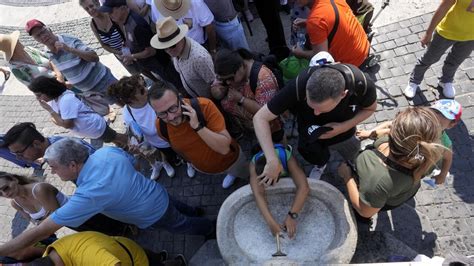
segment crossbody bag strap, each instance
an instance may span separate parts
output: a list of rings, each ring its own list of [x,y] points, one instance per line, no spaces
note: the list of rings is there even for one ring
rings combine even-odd
[[[334,1],[335,0],[332,0],[330,1],[335,13],[335,22],[333,27],[329,35],[328,36],[328,48],[329,48],[334,37],[337,31],[339,23],[339,13],[336,5]]]
[[[374,148],[373,151],[385,164],[394,169],[407,175],[412,176],[413,176],[413,170],[407,168],[403,166],[392,160],[379,151],[378,149]]]
[[[129,113],[134,121],[137,122],[134,116],[130,107],[128,106],[130,105],[126,105],[126,107]]]
[[[116,239],[114,240],[125,250],[128,255],[131,262],[131,265],[134,266],[134,262],[133,257],[130,251],[129,250],[126,246]]]

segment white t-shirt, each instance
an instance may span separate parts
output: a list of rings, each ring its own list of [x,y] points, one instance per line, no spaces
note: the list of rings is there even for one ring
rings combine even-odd
[[[204,31],[204,27],[210,24],[214,21],[214,16],[208,7],[203,0],[191,0],[191,5],[189,10],[185,16],[176,21],[178,25],[184,24],[188,25],[189,30],[187,36],[191,38],[200,44],[204,44],[207,39],[207,36]],[[164,16],[160,14],[153,2],[153,0],[146,0],[146,3],[151,6],[151,17],[153,22],[155,23],[159,20],[164,18]]]
[[[72,91],[66,90],[57,100],[53,100],[48,103],[56,113],[57,111],[63,120],[73,119],[74,125],[71,131],[81,137],[85,137],[93,139],[96,139],[102,136],[106,128],[106,122],[103,117],[96,113],[92,109],[77,98]]]
[[[136,122],[142,131],[144,136],[145,140],[153,146],[159,148],[166,148],[170,147],[169,143],[159,137],[155,124],[157,119],[156,114],[152,107],[147,103],[144,107],[136,109],[136,108],[129,107],[134,117]],[[130,125],[134,120],[128,110],[127,105],[123,109],[123,118],[126,125]]]

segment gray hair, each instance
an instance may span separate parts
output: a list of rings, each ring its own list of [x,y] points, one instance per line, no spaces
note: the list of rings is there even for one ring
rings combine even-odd
[[[338,70],[327,67],[321,67],[313,72],[307,82],[306,88],[308,99],[314,102],[320,103],[329,99],[336,99],[345,89],[345,82],[344,77]]]
[[[89,155],[89,149],[77,139],[69,137],[64,138],[54,143],[47,148],[45,152],[44,159],[47,161],[55,161],[61,165],[66,166],[73,162],[80,163],[84,163],[87,159]]]

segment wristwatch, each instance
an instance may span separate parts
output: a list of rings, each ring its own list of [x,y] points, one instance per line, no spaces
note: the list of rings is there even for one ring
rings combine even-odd
[[[288,214],[292,219],[297,219],[299,215],[297,214],[299,213],[289,211]]]
[[[192,130],[196,131],[194,132],[197,132],[203,128],[204,128],[204,125],[201,125],[203,124],[199,122],[198,126]]]

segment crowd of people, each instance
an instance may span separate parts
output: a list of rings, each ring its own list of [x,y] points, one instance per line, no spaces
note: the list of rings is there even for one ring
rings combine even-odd
[[[320,179],[333,152],[339,153],[344,160],[337,169],[337,175],[344,181],[348,198],[360,223],[370,223],[370,218],[378,212],[396,208],[413,197],[420,187],[420,180],[438,170],[432,177],[436,184],[444,184],[452,162],[452,143],[445,130],[454,127],[461,118],[462,108],[454,99],[453,79],[456,69],[474,48],[474,31],[464,24],[474,23],[473,6],[468,0],[443,0],[420,42],[429,48],[416,65],[404,94],[409,98],[414,97],[426,69],[452,45],[444,66],[440,84],[444,98],[427,107],[409,107],[399,112],[394,119],[371,130],[357,130],[357,126],[373,115],[377,106],[376,86],[368,74],[362,71],[368,60],[370,44],[364,23],[360,23],[352,9],[353,4],[342,0],[295,0],[294,10],[307,10],[306,16],[293,16],[292,30],[298,38],[306,35],[306,39],[291,49],[286,45],[277,1],[254,0],[267,33],[270,56],[263,56],[250,51],[239,15],[231,0],[157,0],[151,1],[111,0],[80,0],[80,5],[91,17],[90,28],[102,47],[109,52],[132,74],[118,79],[99,59],[97,53],[76,37],[55,33],[40,20],[30,19],[24,29],[36,41],[45,46],[44,50],[22,45],[17,31],[0,35],[0,47],[11,70],[2,70],[6,80],[11,73],[35,95],[41,107],[50,114],[54,124],[69,130],[76,137],[43,136],[32,122],[17,123],[1,137],[0,156],[19,166],[41,170],[47,165],[61,180],[73,182],[76,188],[73,195],[67,196],[50,184],[16,174],[0,172],[0,195],[11,200],[12,206],[36,225],[0,247],[2,261],[32,261],[30,265],[90,265],[92,260],[108,265],[186,265],[183,255],[169,259],[166,251],[155,253],[122,236],[133,230],[165,230],[175,234],[201,235],[208,239],[215,238],[215,222],[205,217],[204,209],[199,206],[188,206],[171,196],[158,179],[163,168],[169,177],[176,176],[175,168],[185,164],[188,178],[193,178],[197,172],[213,175],[225,174],[222,189],[229,189],[239,177],[250,183],[258,206],[273,235],[287,232],[292,240],[298,233],[298,218],[309,192],[308,179]],[[277,184],[281,177],[291,177],[297,189],[284,221],[276,221],[266,202],[265,187]],[[298,60],[310,60],[309,66],[304,66],[292,77],[283,79],[280,62],[291,54]],[[112,129],[104,118],[114,103],[121,107],[127,131],[121,133]],[[298,132],[297,147],[289,146],[283,122],[294,116]],[[249,159],[238,142],[243,134],[257,137]],[[65,226],[79,232],[57,240],[54,232]],[[297,151],[313,168],[307,176],[294,155]],[[151,165],[151,176],[145,177],[139,163],[143,159]],[[361,152],[361,139],[373,139],[374,143]],[[103,142],[115,144],[102,147]]]

